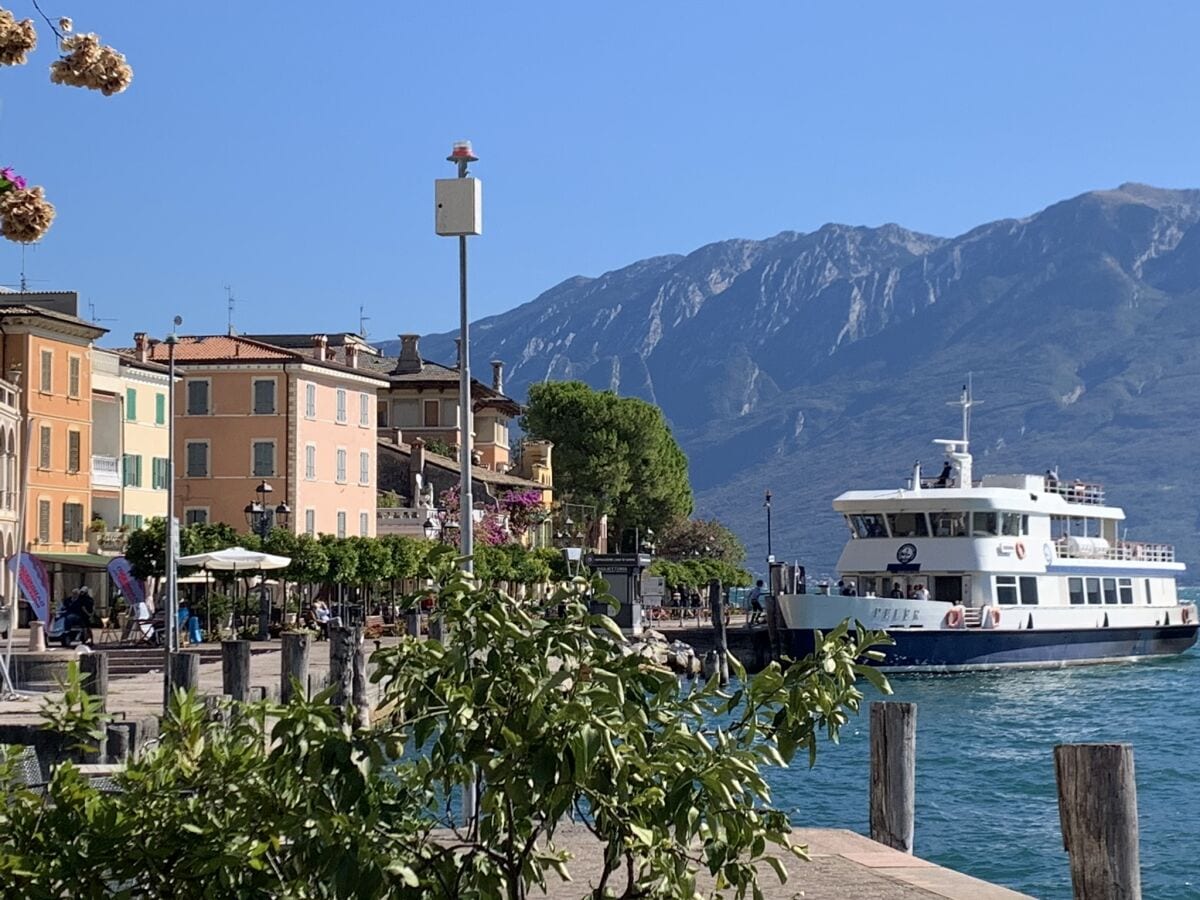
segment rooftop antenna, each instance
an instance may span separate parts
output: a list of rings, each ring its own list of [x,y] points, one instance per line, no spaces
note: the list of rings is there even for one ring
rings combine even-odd
[[[90,299],[87,301],[89,310],[89,321],[94,323],[101,322],[114,322],[119,320],[115,318],[100,318],[96,317],[95,304],[93,300]]]
[[[949,402],[947,405],[960,407],[962,418],[962,447],[964,453],[968,448],[970,424],[970,412],[973,406],[983,402],[973,400],[973,373],[968,373],[968,382],[963,385],[959,401]]]
[[[232,337],[237,335],[234,325],[234,315],[236,299],[231,285],[225,283],[224,288],[227,294],[227,334]]]
[[[365,306],[360,303],[359,312],[359,336],[364,339],[367,337],[367,332],[365,323],[370,320],[370,317],[365,316]]]

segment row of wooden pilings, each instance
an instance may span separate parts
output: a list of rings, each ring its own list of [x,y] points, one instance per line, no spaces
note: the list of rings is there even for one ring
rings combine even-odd
[[[1063,844],[1069,858],[1075,900],[1141,900],[1137,804],[1132,745],[1128,744],[1063,744],[1053,747]],[[870,838],[904,852],[912,853],[915,821],[916,704],[900,702],[872,702],[870,709]]]

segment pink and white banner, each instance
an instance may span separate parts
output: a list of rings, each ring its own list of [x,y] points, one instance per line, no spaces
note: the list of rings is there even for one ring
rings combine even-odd
[[[36,619],[48,625],[50,617],[50,581],[44,565],[40,559],[28,553],[21,553],[8,558],[8,569],[16,574],[20,590],[29,604]]]

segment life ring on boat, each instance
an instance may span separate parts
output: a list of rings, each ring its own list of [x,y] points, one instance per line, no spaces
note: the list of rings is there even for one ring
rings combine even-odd
[[[985,615],[990,622],[990,627],[995,627],[999,625],[1001,620],[1001,609],[997,606],[988,606],[985,611]]]
[[[1190,608],[1184,605],[1181,609],[1181,617],[1183,625],[1189,624],[1190,620]]]
[[[964,615],[963,607],[953,605],[946,615],[946,623],[948,628],[957,628],[962,627]]]
[[[1024,559],[1026,554],[1025,547],[1023,543],[1018,541],[1015,545],[1015,552],[1018,559]]]

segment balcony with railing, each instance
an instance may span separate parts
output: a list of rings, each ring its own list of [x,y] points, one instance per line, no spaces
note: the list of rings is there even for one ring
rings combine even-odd
[[[1172,544],[1119,540],[1114,543],[1098,538],[1061,537],[1055,543],[1057,556],[1061,559],[1095,559],[1155,563],[1172,563],[1176,561],[1175,548]]]
[[[1106,497],[1104,485],[1079,481],[1067,482],[1048,477],[1045,480],[1045,492],[1062,496],[1069,503],[1100,506],[1105,505]]]
[[[92,455],[92,476],[91,480],[94,487],[115,488],[120,489],[121,482],[120,460],[116,457],[97,455]]]

